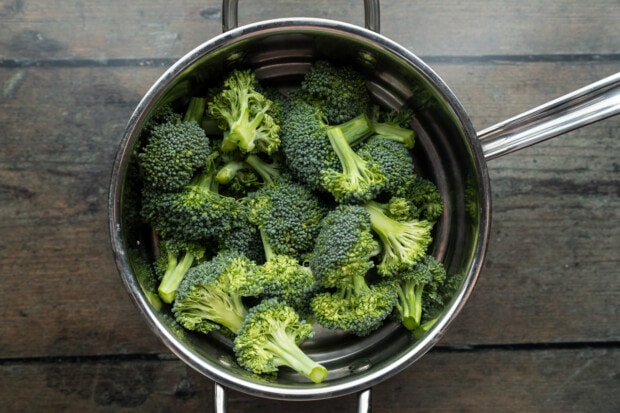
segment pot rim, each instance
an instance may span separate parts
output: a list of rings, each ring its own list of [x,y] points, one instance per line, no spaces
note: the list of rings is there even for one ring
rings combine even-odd
[[[487,247],[490,222],[490,185],[486,162],[476,133],[466,112],[452,91],[426,63],[404,47],[380,34],[362,27],[344,22],[320,18],[280,18],[256,22],[234,28],[206,41],[183,56],[164,72],[145,94],[132,114],[122,137],[112,171],[109,194],[109,229],[114,258],[125,287],[150,328],[174,354],[194,369],[223,386],[251,395],[274,399],[311,400],[335,397],[365,390],[395,375],[419,359],[438,342],[471,295],[482,267]],[[366,372],[318,385],[297,387],[266,383],[251,382],[221,369],[221,367],[189,351],[165,326],[147,301],[134,277],[129,276],[132,272],[121,232],[121,219],[120,204],[123,179],[128,165],[130,152],[147,113],[177,77],[203,57],[227,45],[231,45],[260,33],[273,32],[299,32],[304,30],[333,32],[363,40],[381,46],[382,52],[395,55],[409,67],[422,75],[443,98],[464,130],[477,174],[478,184],[480,188],[479,209],[480,218],[475,249],[469,270],[461,287],[436,324],[422,337],[396,358],[373,367]]]

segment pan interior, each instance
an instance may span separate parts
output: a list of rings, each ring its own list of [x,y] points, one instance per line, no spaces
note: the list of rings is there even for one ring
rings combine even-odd
[[[390,377],[422,356],[441,336],[471,292],[483,258],[488,220],[488,185],[486,171],[469,121],[456,100],[440,79],[422,62],[410,53],[381,36],[358,27],[316,19],[276,20],[242,27],[223,34],[192,51],[167,71],[146,95],[132,116],[123,140],[112,184],[112,238],[122,279],[152,329],[172,351],[192,367],[222,384],[244,392],[265,397],[299,399],[325,398],[361,390]],[[131,266],[134,253],[153,257],[154,244],[148,230],[137,230],[123,219],[134,204],[134,193],[123,181],[128,169],[132,167],[130,155],[137,145],[141,127],[155,109],[164,103],[176,103],[186,94],[203,95],[208,88],[217,84],[230,69],[239,67],[254,69],[263,84],[284,88],[297,84],[312,62],[319,59],[350,64],[366,76],[368,88],[375,102],[390,108],[410,107],[416,112],[411,124],[418,134],[412,154],[418,173],[436,183],[445,200],[445,214],[436,226],[432,253],[444,261],[448,274],[461,273],[466,276],[460,290],[440,321],[421,340],[415,340],[409,331],[390,321],[374,334],[361,338],[317,328],[316,337],[304,343],[303,348],[313,358],[327,367],[331,373],[323,384],[317,385],[284,368],[276,378],[252,375],[236,365],[230,340],[216,334],[201,335],[180,331],[170,323],[171,314],[151,307],[138,286]]]

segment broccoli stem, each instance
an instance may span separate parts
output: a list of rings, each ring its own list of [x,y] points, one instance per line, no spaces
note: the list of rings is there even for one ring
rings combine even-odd
[[[373,133],[373,127],[370,118],[365,114],[361,114],[346,122],[337,125],[341,130],[346,139],[347,143],[352,147],[360,143],[367,138]]]
[[[259,229],[262,242],[263,243],[264,253],[266,261],[268,261],[277,255],[274,252],[272,247],[265,230],[262,227]]]
[[[422,298],[423,286],[417,286],[415,282],[411,280],[407,280],[398,285],[396,289],[399,299],[396,305],[397,309],[401,316],[401,321],[404,327],[412,331],[419,327],[422,313]]]
[[[178,288],[183,278],[192,265],[194,260],[194,255],[186,251],[179,263],[175,256],[172,260],[170,252],[169,257],[168,266],[166,271],[158,288],[158,293],[162,301],[169,304],[173,302]]]
[[[325,379],[328,374],[328,370],[324,367],[313,360],[301,350],[295,341],[282,329],[277,329],[272,332],[270,337],[266,344],[265,349],[273,353],[280,359],[278,364],[287,366],[307,377],[315,383],[320,383]]]
[[[246,167],[245,163],[241,161],[229,161],[216,173],[215,180],[220,184],[226,184],[230,182],[235,176],[238,172]]]
[[[201,123],[205,113],[206,105],[206,98],[192,97],[190,100],[188,107],[184,116],[183,121],[195,121]]]
[[[413,331],[414,338],[418,339],[422,337],[425,333],[429,331],[432,326],[438,321],[439,317],[439,316],[435,318],[430,320],[423,323],[414,330]]]
[[[343,131],[338,127],[334,128],[330,128],[327,133],[330,142],[342,166],[344,176],[350,177],[353,186],[358,186],[357,182],[363,179],[361,166],[366,163],[360,156],[356,154],[350,146]]]
[[[278,168],[273,164],[269,164],[265,162],[258,156],[254,154],[250,154],[244,161],[253,168],[262,178],[264,183],[270,184],[277,178],[280,176],[280,172]]]
[[[400,127],[400,126],[388,123],[373,122],[372,126],[376,135],[383,138],[392,140],[403,144],[406,148],[411,149],[414,147],[415,139],[415,134],[414,130],[406,128]]]

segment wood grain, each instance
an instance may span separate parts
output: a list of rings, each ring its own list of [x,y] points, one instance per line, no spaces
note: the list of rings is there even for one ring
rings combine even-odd
[[[171,2],[132,1],[112,0],[104,2],[86,2],[79,0],[1,0],[0,6],[0,58],[28,63],[39,60],[64,61],[94,60],[103,64],[110,60],[168,58],[178,58],[199,44],[221,33],[221,2],[214,0],[187,0]],[[381,9],[382,33],[418,54],[425,56],[442,56],[598,54],[617,53],[620,30],[617,0],[597,0],[595,4],[574,1],[550,0],[543,3],[512,0],[493,2],[476,0],[465,2],[385,1]],[[313,1],[295,0],[250,2],[241,0],[239,6],[239,19],[242,24],[273,18],[298,16],[327,18],[360,25],[364,25],[362,0]]]
[[[375,413],[454,412],[474,412],[479,413],[504,411],[535,412],[613,412],[620,408],[620,396],[613,390],[618,384],[618,374],[608,367],[620,363],[619,349],[586,349],[486,350],[451,352],[432,351],[409,368],[372,389],[372,408]],[[213,382],[195,372],[180,361],[169,359],[122,359],[88,360],[73,359],[32,363],[18,362],[0,366],[0,393],[5,411],[33,412],[96,411],[106,412],[213,411]],[[296,402],[263,399],[227,390],[227,410],[235,413],[256,412],[357,412],[357,396],[353,395],[318,401]]]
[[[221,32],[220,0],[144,1],[0,0],[0,303],[0,398],[3,411],[212,411],[213,383],[176,359],[148,329],[124,289],[114,264],[108,238],[107,199],[112,163],[127,120],[143,94],[175,59]],[[409,369],[374,387],[372,408],[379,412],[619,412],[619,361],[620,243],[620,118],[616,117],[489,162],[488,168],[492,186],[493,218],[487,261],[472,297],[437,347]],[[479,130],[620,70],[620,5],[617,0],[482,1],[417,2],[401,0],[381,2],[381,32],[423,57],[454,91]],[[240,0],[240,23],[298,15],[329,18],[363,25],[363,8],[361,0],[291,0],[251,2]],[[325,401],[297,403],[259,399],[230,391],[228,405],[232,412],[355,411],[356,395]]]

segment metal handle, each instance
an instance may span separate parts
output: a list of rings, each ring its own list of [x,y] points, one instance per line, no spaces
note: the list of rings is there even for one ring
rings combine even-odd
[[[532,145],[620,113],[620,72],[568,94],[483,130],[478,133],[485,158],[489,160]]]
[[[214,413],[226,413],[226,395],[225,388],[219,384],[215,382],[214,395]],[[371,389],[367,389],[359,394],[358,399],[358,413],[371,413]]]
[[[238,0],[223,0],[222,7],[222,30],[225,32],[238,27]],[[364,0],[365,26],[368,29],[376,32],[380,31],[380,0]]]

